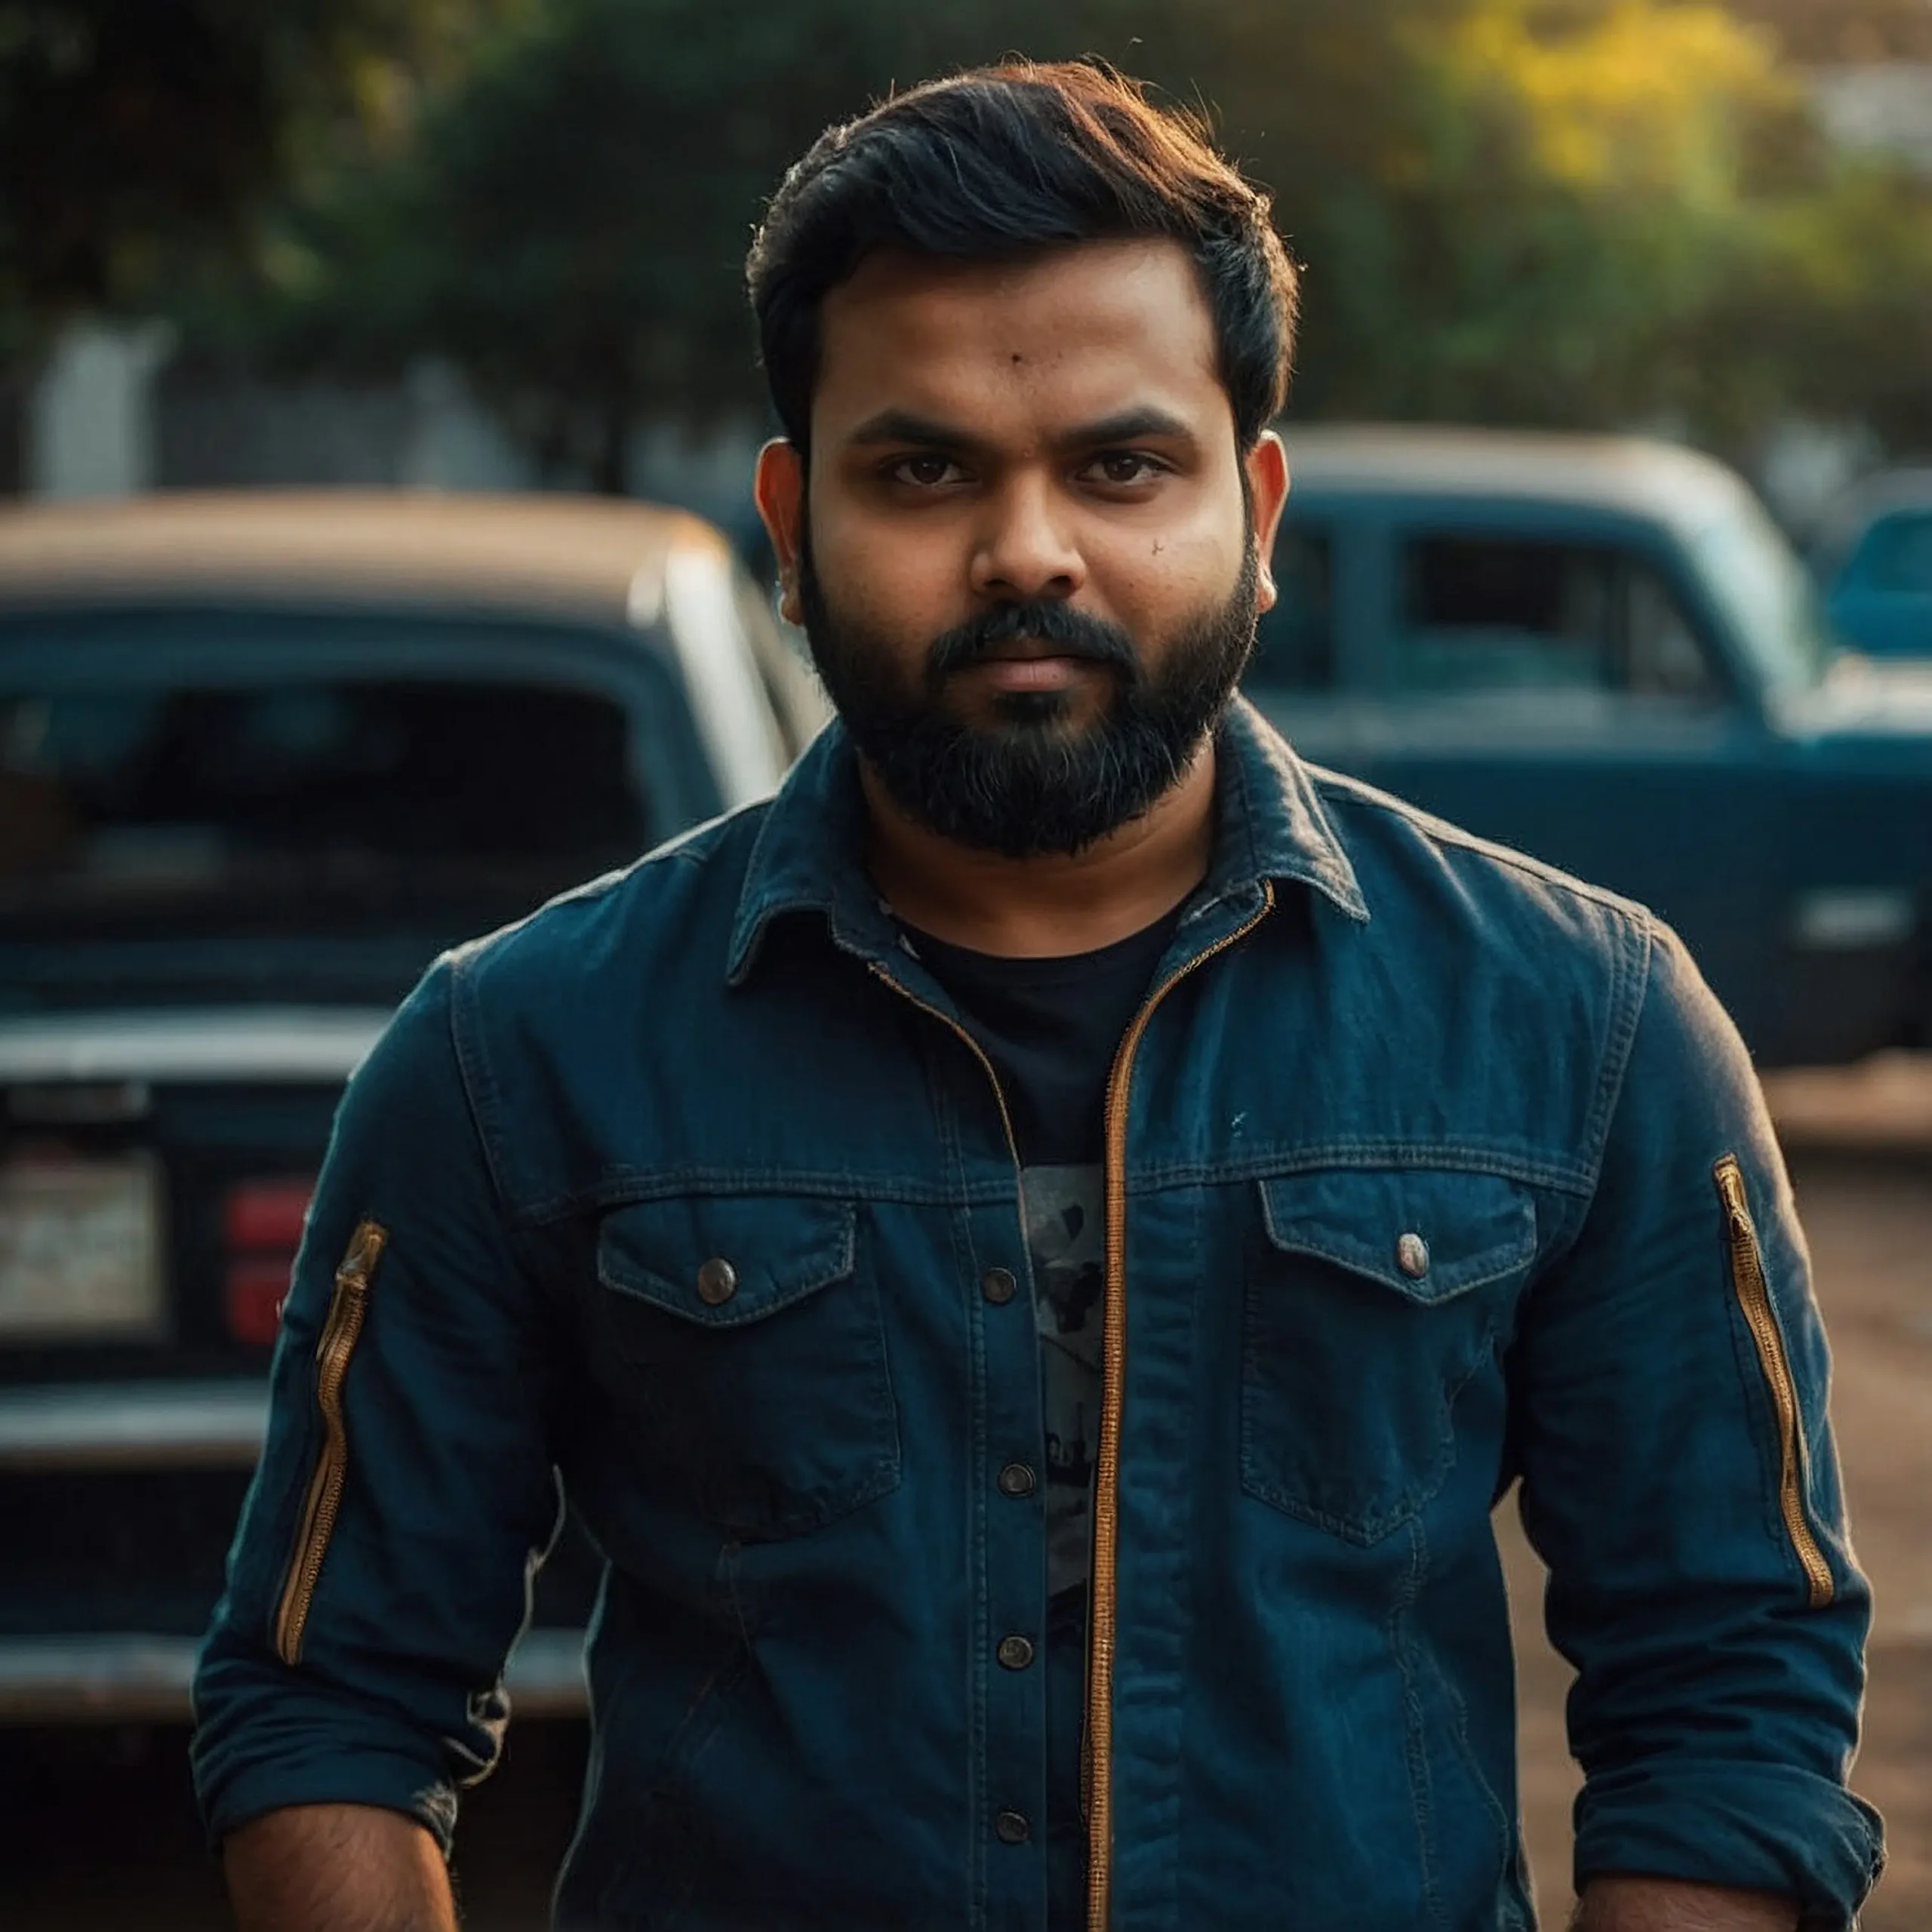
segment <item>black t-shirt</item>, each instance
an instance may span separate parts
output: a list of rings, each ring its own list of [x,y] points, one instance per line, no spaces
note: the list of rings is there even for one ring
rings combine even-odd
[[[958,1005],[962,1017],[993,1063],[1007,1100],[1023,1167],[1096,1162],[1101,1159],[1106,1086],[1120,1040],[1150,987],[1152,973],[1178,921],[1178,907],[1152,924],[1110,946],[1081,954],[1038,958],[1004,957],[965,949],[909,928],[907,935],[917,954]]]
[[[1151,988],[1153,972],[1178,921],[1179,910],[1114,945],[1081,955],[1043,958],[1008,958],[966,949],[914,931],[907,936],[916,953],[952,998],[997,1073],[1015,1134],[1041,1348],[1049,1607],[1045,1641],[1051,1777],[1048,1857],[1073,1866],[1084,1864],[1084,1841],[1078,1806],[1080,1741],[1084,1724],[1087,1584],[1091,1574],[1092,1485],[1102,1388],[1102,1307],[1104,1281],[1103,1116],[1106,1087],[1120,1040]]]

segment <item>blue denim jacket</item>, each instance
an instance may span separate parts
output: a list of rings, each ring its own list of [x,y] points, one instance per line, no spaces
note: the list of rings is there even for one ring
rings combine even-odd
[[[1053,1915],[1115,1927],[1463,1932],[1531,1925],[1517,1817],[1510,1646],[1491,1509],[1512,1481],[1551,1575],[1549,1628],[1577,1669],[1577,1875],[1632,1869],[1791,1894],[1817,1927],[1847,1927],[1881,1860],[1877,1820],[1844,1786],[1858,1721],[1869,1598],[1848,1544],[1826,1410],[1827,1358],[1789,1189],[1746,1055],[1676,940],[1640,909],[1300,762],[1238,706],[1220,735],[1215,855],[1123,1046],[1108,1103],[1108,1393],[1097,1487],[1088,1799],[1091,1897],[1049,1896],[1043,1671],[998,1661],[1002,1637],[1039,1635],[1045,1614],[1043,1501],[1000,1472],[1040,1457],[1039,1366],[1014,1157],[995,1082],[866,881],[851,750],[835,726],[771,804],[723,820],[438,963],[348,1089],[287,1307],[269,1432],[197,1684],[198,1785],[212,1832],[291,1803],[346,1800],[408,1810],[447,1838],[459,1789],[490,1768],[507,1712],[500,1678],[557,1509],[553,1467],[609,1561],[588,1659],[598,1743],[556,1909],[564,1927],[1042,1928]]]

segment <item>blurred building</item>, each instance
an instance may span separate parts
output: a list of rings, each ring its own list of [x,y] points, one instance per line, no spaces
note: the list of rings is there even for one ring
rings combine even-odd
[[[63,499],[116,497],[157,488],[215,488],[336,486],[490,491],[585,487],[586,479],[568,474],[547,477],[448,365],[425,361],[392,383],[282,379],[174,355],[165,327],[88,323],[70,329],[51,358],[29,402],[25,483],[27,494]],[[689,507],[737,533],[746,521],[758,426],[748,422],[694,440],[672,425],[646,426],[632,439],[629,468],[631,494]]]
[[[1889,61],[1814,69],[1809,77],[1811,94],[1820,123],[1832,141],[1847,149],[1894,155],[1932,177],[1932,63]]]

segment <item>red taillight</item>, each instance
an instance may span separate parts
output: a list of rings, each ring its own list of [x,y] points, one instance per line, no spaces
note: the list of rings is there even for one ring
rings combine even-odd
[[[309,1177],[246,1181],[231,1189],[225,1204],[223,1226],[228,1259],[225,1288],[225,1312],[229,1334],[246,1346],[272,1347],[314,1182]]]
[[[245,1258],[230,1262],[226,1282],[226,1312],[228,1331],[232,1339],[250,1347],[272,1347],[278,1332],[281,1304],[289,1287],[290,1269],[288,1261]]]
[[[226,1201],[225,1240],[229,1251],[271,1251],[291,1256],[300,1244],[306,1211],[315,1186],[313,1177],[288,1177],[244,1182],[231,1189]]]

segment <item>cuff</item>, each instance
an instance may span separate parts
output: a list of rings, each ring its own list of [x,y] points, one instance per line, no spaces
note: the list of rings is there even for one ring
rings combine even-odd
[[[1851,1932],[1858,1909],[1884,1867],[1881,1822],[1873,1808],[1833,1781],[1795,1767],[1675,1759],[1667,1764],[1632,1767],[1591,1778],[1577,1802],[1574,1880],[1580,1896],[1588,1878],[1598,1873],[1638,1873],[1786,1895],[1799,1902],[1805,1932]]]
[[[201,1717],[191,1749],[196,1792],[208,1841],[217,1850],[225,1835],[254,1818],[291,1806],[343,1802],[392,1810],[414,1817],[429,1829],[448,1857],[457,1812],[457,1791],[439,1746],[391,1712],[351,1703],[293,1679],[254,1684],[232,1701],[211,1697],[202,1686]]]

